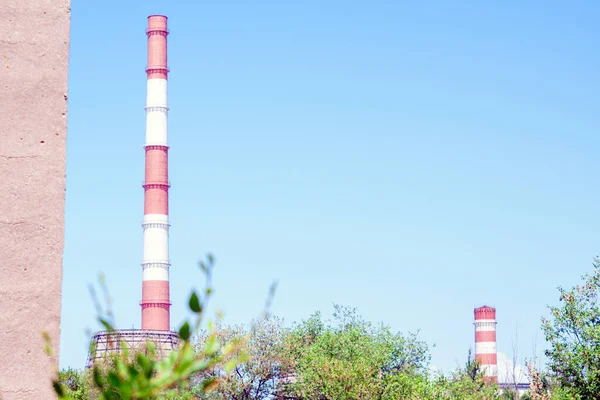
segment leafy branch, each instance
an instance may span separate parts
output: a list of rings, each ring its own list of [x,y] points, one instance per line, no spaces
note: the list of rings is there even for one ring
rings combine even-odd
[[[198,264],[206,279],[206,285],[202,292],[192,291],[188,301],[188,305],[194,316],[191,320],[186,320],[178,329],[179,345],[166,357],[157,357],[157,346],[148,340],[144,349],[130,349],[126,342],[120,338],[121,352],[109,354],[102,362],[95,362],[91,369],[92,388],[98,393],[97,398],[102,400],[125,399],[137,400],[168,399],[177,394],[178,389],[189,387],[190,379],[200,373],[209,371],[225,359],[228,359],[223,368],[227,372],[231,371],[248,357],[241,347],[241,341],[235,338],[227,343],[221,343],[214,323],[208,322],[207,337],[201,349],[195,349],[190,338],[201,329],[207,306],[213,292],[211,282],[214,260],[211,254]],[[104,294],[104,300],[107,305],[107,312],[103,311],[93,289],[91,291],[98,315],[97,319],[106,329],[109,335],[119,338],[118,332],[114,328],[114,317],[110,309],[110,299],[103,277],[99,280]],[[59,380],[58,374],[52,385],[59,399],[64,400],[74,400],[69,391]],[[204,392],[214,389],[220,381],[212,375],[200,382],[200,388]],[[45,335],[47,354],[52,354],[48,335]],[[90,351],[95,352],[93,343]]]

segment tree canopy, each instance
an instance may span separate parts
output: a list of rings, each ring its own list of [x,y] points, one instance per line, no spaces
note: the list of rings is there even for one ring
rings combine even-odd
[[[553,376],[561,386],[569,390],[575,395],[583,399],[600,399],[600,305],[599,301],[600,291],[600,261],[595,257],[592,273],[584,275],[581,283],[568,290],[559,287],[561,305],[554,307],[550,307],[551,317],[542,319],[542,328],[549,346],[545,353],[548,358],[548,368]]]

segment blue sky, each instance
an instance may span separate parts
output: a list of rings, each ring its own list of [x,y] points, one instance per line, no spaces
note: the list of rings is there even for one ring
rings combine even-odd
[[[245,323],[260,313],[271,281],[280,281],[272,311],[292,324],[318,310],[330,316],[333,303],[355,306],[369,321],[382,321],[403,332],[419,330],[421,338],[434,345],[432,364],[447,371],[463,361],[473,342],[473,308],[485,304],[498,308],[498,350],[510,356],[517,331],[520,357],[543,352],[540,318],[557,299],[557,285],[575,285],[598,253],[599,234],[597,150],[600,146],[600,79],[599,30],[600,5],[596,2],[444,2],[338,1],[266,2],[107,1],[97,2],[73,1],[69,82],[67,194],[60,366],[84,367],[88,338],[86,329],[98,330],[87,286],[102,270],[113,295],[117,322],[120,328],[140,327],[141,275],[145,112],[146,17],[156,13],[169,16],[169,113],[172,325],[176,327],[186,314],[186,300],[192,287],[204,285],[196,263],[207,251],[216,254],[214,305],[224,310],[227,323]]]

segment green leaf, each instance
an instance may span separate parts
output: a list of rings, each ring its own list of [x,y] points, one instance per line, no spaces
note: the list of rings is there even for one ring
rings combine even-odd
[[[170,365],[174,365],[177,359],[178,353],[178,351],[172,351],[169,356],[168,360]]]
[[[218,345],[218,341],[217,337],[213,334],[206,340],[204,348],[204,352],[209,356],[213,356],[217,352],[219,347]]]
[[[137,368],[133,365],[129,365],[127,368],[128,374],[131,380],[135,380],[139,375],[140,373]]]
[[[128,377],[128,370],[126,367],[125,363],[121,359],[117,359],[115,363],[115,368],[117,372],[121,377],[126,378]]]
[[[228,361],[223,368],[226,373],[228,373],[231,371],[239,364],[238,360],[233,359],[233,360]]]
[[[185,343],[181,349],[180,360],[176,371],[181,374],[184,375],[186,371],[192,364],[194,360],[195,355],[193,347],[190,343]]]
[[[204,371],[208,369],[213,363],[208,359],[198,359],[200,360],[195,360],[190,367],[190,373],[194,373]]]
[[[94,366],[93,371],[93,378],[97,388],[102,389],[104,386],[103,379],[102,381],[102,376],[100,370],[97,366]]]
[[[42,332],[44,339],[45,343],[44,344],[44,350],[46,354],[50,357],[54,354],[53,353],[51,346],[51,339],[48,333],[49,332],[44,331]]]
[[[186,321],[181,327],[179,330],[179,337],[183,340],[188,340],[190,336],[190,326],[188,322]]]
[[[146,346],[147,344],[147,349],[149,357],[153,359],[156,353],[156,346],[153,342],[149,341],[147,341]]]
[[[56,393],[59,398],[61,398],[65,396],[64,389],[61,384],[57,381],[53,381],[53,386]]]
[[[111,386],[115,388],[119,388],[121,382],[116,372],[114,371],[110,371],[108,375],[108,381]]]
[[[213,389],[218,385],[218,381],[214,378],[210,377],[203,381],[201,385],[204,392],[207,392]]]
[[[136,360],[138,364],[142,368],[142,372],[143,370],[145,376],[148,377],[152,376],[152,375],[154,371],[154,363],[147,357],[143,354],[142,353],[138,353],[136,357]]]
[[[114,329],[110,323],[106,320],[102,318],[99,318],[99,322],[105,327],[107,331],[111,331],[114,330]]]
[[[200,304],[199,298],[196,292],[194,291],[191,295],[189,301],[189,305],[190,309],[194,312],[199,313],[202,311],[202,307]]]

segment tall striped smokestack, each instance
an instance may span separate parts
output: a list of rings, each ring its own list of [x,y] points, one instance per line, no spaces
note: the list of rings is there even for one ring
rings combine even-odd
[[[167,115],[168,111],[167,94],[167,77],[168,73],[167,60],[167,16],[151,15],[148,19],[148,28],[146,32],[148,39],[147,85],[146,112],[145,168],[144,197],[144,217],[142,226],[144,231],[142,300],[140,304],[142,309],[142,329],[170,331],[169,258],[169,245],[168,192],[170,185],[168,179]]]
[[[497,372],[496,327],[496,309],[492,307],[484,306],[474,309],[475,341],[475,358],[479,362],[486,377],[489,381],[497,383],[498,379]]]

